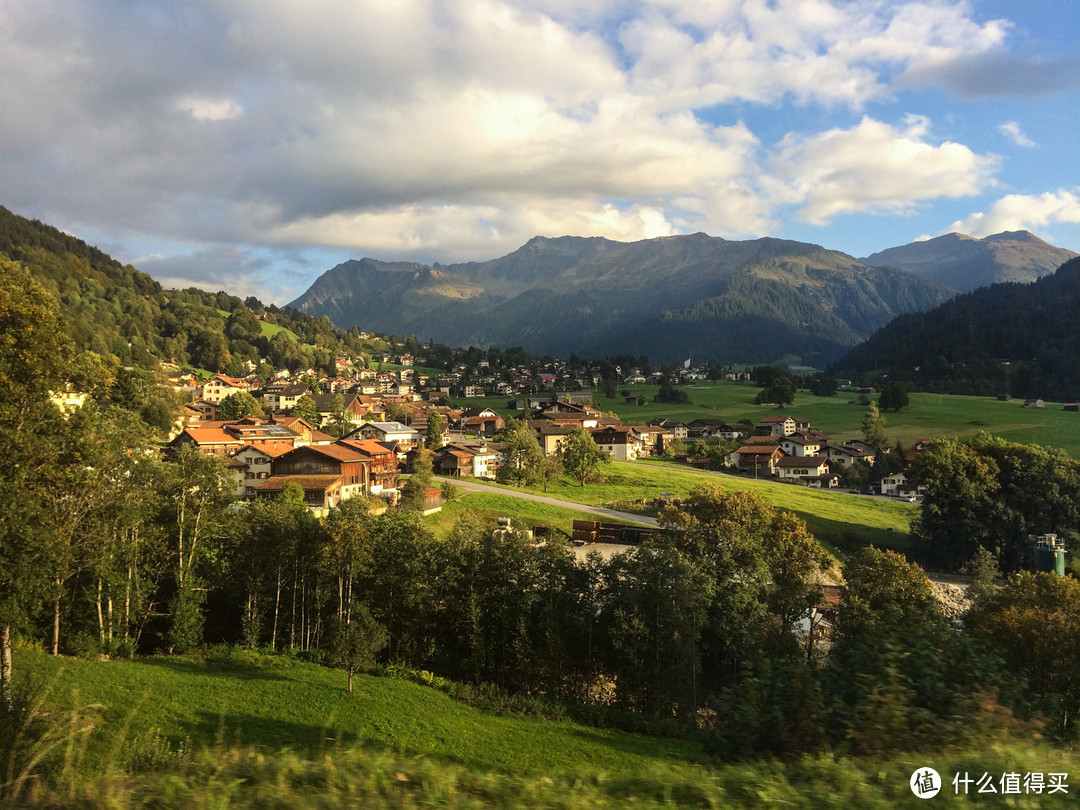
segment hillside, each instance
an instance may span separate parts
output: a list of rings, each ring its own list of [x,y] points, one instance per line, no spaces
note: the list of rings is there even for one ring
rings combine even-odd
[[[848,255],[810,244],[767,238],[739,242],[696,234],[625,243],[599,238],[535,238],[515,252],[495,260],[453,265],[379,262],[373,259],[351,260],[327,271],[291,306],[315,316],[326,315],[344,329],[359,323],[378,331],[415,334],[453,345],[521,346],[531,353],[594,356],[618,353],[645,354],[659,362],[676,362],[691,353],[702,360],[757,362],[794,354],[810,365],[834,359],[898,314],[925,309],[945,300],[951,293],[943,287],[896,270],[870,268]]]
[[[998,233],[981,239],[955,233],[887,249],[862,259],[865,264],[898,268],[937,282],[962,292],[1002,282],[1031,282],[1056,270],[1061,264],[1078,255],[1074,252],[1052,246],[1027,231]]]
[[[183,291],[165,290],[151,277],[130,266],[124,266],[100,250],[39,221],[28,220],[0,207],[0,258],[23,263],[56,300],[66,328],[79,350],[95,352],[108,364],[155,370],[161,360],[174,360],[179,364],[217,372],[243,374],[249,362],[256,365],[266,357],[278,368],[332,367],[334,353],[371,354],[377,343],[326,325],[314,317],[263,306],[256,298],[244,300],[227,294],[188,289]]]
[[[1080,333],[1075,315],[1080,307],[1080,258],[1073,258],[1052,274],[1030,284],[1005,283],[963,294],[929,312],[906,315],[887,325],[837,363],[837,373],[856,377],[873,373],[885,373],[925,390],[990,395],[1000,394],[1060,401],[1080,400]]]

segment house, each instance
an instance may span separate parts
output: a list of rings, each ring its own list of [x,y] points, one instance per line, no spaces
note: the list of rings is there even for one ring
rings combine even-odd
[[[468,408],[461,413],[458,424],[461,431],[465,433],[492,438],[498,433],[505,429],[505,418],[500,415],[490,408]]]
[[[782,416],[763,417],[755,426],[755,432],[760,435],[789,436],[800,430],[808,430],[810,426],[809,420],[800,417]]]
[[[357,452],[369,459],[369,466],[367,494],[383,497],[389,492],[396,492],[399,469],[399,462],[396,451],[392,448],[376,440],[355,440],[343,439],[337,443]]]
[[[641,440],[636,430],[632,427],[617,425],[594,428],[591,432],[594,440],[600,449],[607,451],[614,460],[633,460],[643,455]]]
[[[1026,408],[1036,408],[1040,409],[1045,407],[1045,402],[1041,399],[1029,399],[1025,401],[1023,407]]]
[[[836,464],[846,467],[860,460],[870,464],[874,462],[876,455],[873,450],[869,450],[860,443],[851,442],[840,444],[829,444],[826,450],[829,460]]]
[[[777,463],[786,456],[784,452],[778,445],[760,444],[749,444],[742,447],[727,456],[726,463],[730,466],[736,466],[741,474],[752,474],[756,477],[770,477],[775,475],[777,471]]]
[[[363,402],[358,394],[321,394],[312,396],[319,414],[321,424],[325,425],[334,416],[335,401],[339,395],[342,399],[341,405],[353,425],[359,425],[362,421],[363,416],[368,413],[368,408]]]
[[[300,486],[304,492],[304,504],[318,517],[323,517],[343,500],[341,496],[342,482],[340,476],[326,475],[281,475],[273,476],[254,487],[256,497],[269,498],[279,497],[286,484],[292,483]]]
[[[436,474],[458,477],[493,478],[499,454],[485,445],[461,443],[452,443],[438,450],[432,465]]]
[[[625,396],[625,404],[639,406],[643,406],[648,403],[646,397],[639,395]]]
[[[236,476],[238,497],[253,497],[255,493],[255,487],[260,483],[271,477],[273,460],[293,448],[259,447],[251,445],[244,445],[233,457],[230,466]]]
[[[923,452],[932,444],[933,440],[929,439],[920,439],[905,451],[904,455],[905,461],[909,463],[912,462],[919,453]]]
[[[556,423],[545,419],[529,420],[528,425],[535,430],[538,442],[544,455],[548,456],[557,452],[565,437],[580,426]]]
[[[829,460],[823,456],[795,456],[789,455],[777,460],[775,466],[777,477],[783,481],[800,480],[806,478],[819,478],[829,473]]]
[[[907,478],[905,474],[901,472],[884,476],[881,480],[881,494],[896,497],[905,497],[911,494],[907,485]]]
[[[418,445],[419,441],[419,435],[417,431],[408,426],[398,422],[366,422],[343,438],[348,439],[371,439],[397,446],[397,452],[401,454]]]
[[[663,428],[671,433],[675,438],[684,440],[688,438],[690,429],[687,424],[675,421],[665,417],[660,417],[650,421],[649,425]]]
[[[248,385],[244,380],[221,374],[214,374],[203,387],[201,398],[208,402],[217,403],[229,396],[249,389]]]
[[[184,405],[182,417],[184,427],[194,427],[206,422],[217,420],[217,404],[202,400]]]
[[[311,393],[308,385],[301,383],[277,383],[269,385],[263,392],[262,397],[264,408],[271,413],[295,408],[298,400],[302,397]]]
[[[339,502],[360,495],[369,494],[370,461],[367,456],[346,445],[334,444],[330,445],[310,445],[297,448],[273,460],[273,477],[284,476],[336,476],[340,479]]]
[[[821,440],[805,438],[797,435],[785,436],[780,440],[779,445],[789,456],[804,457],[817,456],[821,450],[823,445]]]

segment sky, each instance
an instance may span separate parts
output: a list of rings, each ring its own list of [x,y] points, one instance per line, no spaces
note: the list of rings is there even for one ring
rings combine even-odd
[[[1080,2],[970,0],[282,0],[0,0],[0,205],[76,235],[172,287],[192,285],[283,304],[300,295],[322,272],[350,257],[448,263],[499,258],[536,236],[602,236],[625,242],[699,231],[733,240],[772,236],[810,242],[858,256],[953,231],[977,237],[1024,228],[1054,244],[1080,252]]]

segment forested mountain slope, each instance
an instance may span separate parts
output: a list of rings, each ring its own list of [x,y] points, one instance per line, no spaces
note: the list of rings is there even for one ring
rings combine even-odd
[[[987,395],[1000,394],[1060,401],[1080,399],[1080,323],[1076,317],[1080,307],[1080,257],[1064,263],[1056,272],[1030,284],[1004,283],[963,294],[929,312],[901,316],[851,351],[837,366],[838,373],[857,376],[881,372],[925,390]]]

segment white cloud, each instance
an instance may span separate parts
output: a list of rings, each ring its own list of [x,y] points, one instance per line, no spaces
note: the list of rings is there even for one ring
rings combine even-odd
[[[857,127],[847,130],[835,129],[816,135],[789,134],[774,151],[769,163],[771,177],[764,183],[776,202],[799,205],[798,219],[812,224],[823,225],[836,215],[858,212],[869,213],[903,213],[912,211],[920,201],[974,195],[992,182],[999,161],[994,155],[977,155],[964,145],[947,141],[936,145],[926,139],[929,123],[923,116],[909,116],[901,130],[865,116]]]
[[[1010,121],[1003,124],[998,127],[998,131],[1005,135],[1016,145],[1021,147],[1030,148],[1036,146],[1035,142],[1026,136],[1018,123],[1014,121]]]
[[[1047,192],[1037,196],[1013,194],[1001,198],[995,202],[988,212],[978,212],[955,222],[942,233],[958,232],[979,238],[1006,231],[1027,230],[1034,231],[1059,223],[1080,223],[1080,190],[1060,189],[1054,192]]]
[[[223,98],[211,98],[188,96],[177,100],[177,108],[188,113],[197,120],[206,121],[218,121],[234,119],[240,116],[243,111],[241,106],[231,99]]]

